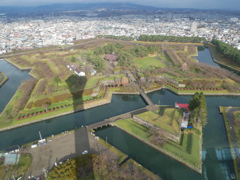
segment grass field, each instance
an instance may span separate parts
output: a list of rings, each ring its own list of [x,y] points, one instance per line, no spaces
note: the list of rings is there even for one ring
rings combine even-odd
[[[107,77],[104,78],[103,81],[114,80],[116,79],[114,78],[121,78],[126,76],[123,74],[114,74],[116,75],[111,75]]]
[[[165,151],[172,155],[198,168],[202,167],[201,166],[201,158],[200,151],[201,141],[201,137],[194,133],[188,133],[186,134],[182,134],[180,139],[182,139],[180,143],[177,143],[173,141],[169,140],[161,147],[158,147]],[[115,122],[117,125],[129,132],[149,142],[150,142],[150,134],[149,129],[137,123],[130,119],[123,119]]]
[[[142,125],[138,123],[137,123],[131,119],[122,119],[115,122],[115,124],[116,124],[124,129],[125,129],[138,136],[145,140],[149,141],[150,134],[149,129]]]
[[[155,67],[162,68],[166,67],[166,65],[164,63],[157,59],[156,55],[155,57],[148,57],[140,59],[135,60],[134,65],[139,67],[139,68],[143,69],[151,67]]]
[[[136,115],[138,117],[144,120],[161,128],[173,134],[177,135],[179,131],[180,126],[179,121],[182,117],[182,110],[180,109],[171,108],[167,108],[164,110],[164,114],[162,116],[158,116],[160,115],[150,111],[148,111],[144,113]]]

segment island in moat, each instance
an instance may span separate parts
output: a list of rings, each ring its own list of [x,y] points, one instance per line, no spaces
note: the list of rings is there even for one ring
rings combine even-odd
[[[4,56],[7,61],[21,70],[26,69],[31,69],[30,74],[33,78],[24,82],[19,88],[0,116],[0,127],[3,131],[71,113],[103,105],[111,102],[112,94],[140,94],[148,105],[145,109],[133,114],[129,113],[122,115],[117,119],[114,117],[99,123],[94,128],[94,124],[87,127],[88,130],[110,124],[122,129],[142,141],[201,174],[202,170],[201,157],[202,128],[206,123],[206,101],[204,95],[239,95],[240,79],[232,72],[198,62],[194,57],[198,55],[198,48],[204,47],[203,38],[195,38],[194,43],[191,38],[184,37],[186,43],[164,42],[143,42],[149,40],[146,35],[140,38],[139,42],[107,39],[107,37],[88,41],[78,41],[72,46],[47,50],[35,50],[12,53]],[[163,105],[154,105],[145,93],[161,89],[166,88],[178,94],[194,95],[188,105],[177,102],[170,108]],[[68,162],[66,166],[75,166],[76,162],[81,160],[76,159]],[[98,155],[89,155],[87,159],[92,158],[99,160]],[[208,44],[209,48],[216,50],[216,46]],[[129,160],[124,158],[123,164]]]

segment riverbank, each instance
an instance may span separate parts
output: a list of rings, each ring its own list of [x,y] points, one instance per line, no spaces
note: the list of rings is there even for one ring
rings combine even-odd
[[[217,58],[213,51],[211,46],[210,45],[206,46],[208,47],[211,55],[214,62],[226,68],[227,69],[229,69],[237,72],[240,73],[240,68],[236,68],[226,64],[227,63],[222,62],[218,59]]]

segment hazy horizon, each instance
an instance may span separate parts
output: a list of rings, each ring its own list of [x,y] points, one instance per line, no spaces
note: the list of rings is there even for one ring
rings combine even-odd
[[[147,0],[149,1],[143,0],[138,1],[136,0],[128,0],[130,1],[122,0],[112,0],[111,2],[107,1],[102,1],[90,0],[86,3],[86,1],[80,0],[45,0],[39,1],[41,0],[20,0],[22,1],[14,0],[1,0],[1,2],[0,6],[17,6],[21,7],[28,6],[39,6],[43,5],[60,4],[82,3],[87,4],[92,3],[132,3],[141,5],[150,6],[161,8],[183,8],[204,9],[215,9],[236,10],[240,10],[240,1],[238,0],[227,0],[229,1],[223,0],[180,0],[182,1],[176,0],[168,0],[167,2],[164,0]]]

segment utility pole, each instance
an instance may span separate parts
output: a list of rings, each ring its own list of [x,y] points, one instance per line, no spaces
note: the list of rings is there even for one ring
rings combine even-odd
[[[39,131],[40,140],[42,140],[41,132]]]

